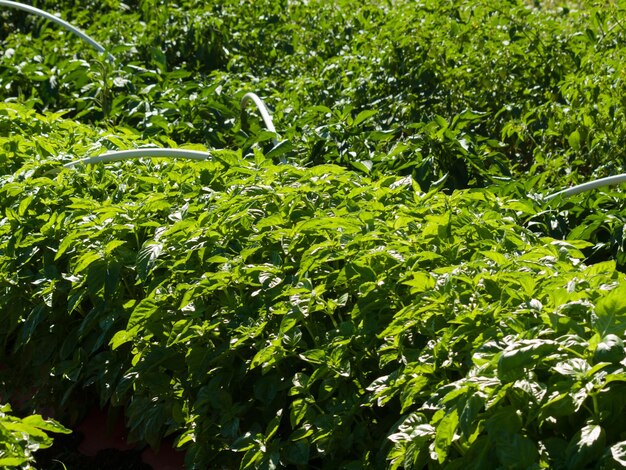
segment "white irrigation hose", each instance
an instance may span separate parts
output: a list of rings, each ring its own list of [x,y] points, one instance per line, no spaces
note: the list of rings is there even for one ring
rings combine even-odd
[[[552,194],[546,197],[546,200],[551,200],[558,197],[568,197],[583,192],[588,191],[605,186],[620,184],[626,182],[626,173],[603,178],[602,178],[575,186]]]
[[[142,148],[140,149],[112,151],[96,156],[81,159],[62,165],[66,168],[73,168],[79,165],[86,165],[119,161],[131,159],[156,157],[159,158],[183,158],[195,160],[206,160],[211,158],[211,154],[207,152],[196,151],[192,150],[163,148]],[[268,131],[276,133],[269,111],[262,100],[256,94],[249,92],[241,99],[241,109],[244,110],[246,105],[250,100],[254,102],[258,108]],[[277,143],[277,139],[273,139],[275,144]]]
[[[262,99],[259,96],[252,92],[247,92],[243,97],[240,103],[240,107],[243,112],[248,104],[251,100],[256,105],[261,115],[263,121],[268,131],[276,133],[276,130],[273,123],[270,113]]]
[[[58,24],[81,38],[101,53],[106,53],[109,61],[113,62],[115,60],[114,56],[107,52],[105,48],[85,33],[72,25],[56,16],[34,7],[16,2],[5,0],[0,0],[0,6],[4,6],[21,10],[40,16]]]
[[[87,165],[91,164],[113,162],[131,159],[142,158],[146,157],[151,158],[183,158],[195,160],[207,160],[211,158],[211,154],[207,152],[181,149],[157,148],[140,148],[142,149],[125,150],[108,152],[97,156],[80,159],[63,165],[66,168],[72,168],[78,165]]]

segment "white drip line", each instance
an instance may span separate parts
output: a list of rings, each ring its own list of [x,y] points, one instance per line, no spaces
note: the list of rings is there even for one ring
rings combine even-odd
[[[80,165],[88,165],[100,163],[106,163],[132,159],[145,158],[182,158],[201,161],[211,159],[211,152],[205,152],[192,150],[165,148],[141,148],[129,150],[111,151],[95,156],[80,159],[63,165],[66,168],[73,168]],[[241,109],[244,113],[246,106],[250,100],[256,105],[260,112],[263,121],[268,131],[276,133],[271,116],[263,100],[254,93],[250,92],[245,94],[241,101]],[[277,144],[276,137],[273,144]]]
[[[63,165],[66,168],[73,168],[80,165],[87,165],[101,163],[115,162],[125,160],[143,158],[181,158],[204,161],[212,157],[211,153],[207,152],[181,149],[161,148],[141,148],[137,149],[116,151],[107,152],[103,154],[74,161]]]
[[[558,197],[564,198],[570,196],[602,187],[607,186],[620,184],[626,182],[626,173],[602,178],[588,182],[563,190],[559,191],[548,196],[545,199],[549,201]]]
[[[270,113],[262,99],[259,96],[252,92],[247,92],[241,100],[240,105],[241,110],[244,111],[248,103],[251,101],[256,105],[261,115],[263,121],[268,131],[275,133],[277,133],[273,123]]]
[[[58,24],[81,38],[88,43],[98,51],[102,53],[106,53],[109,61],[113,62],[115,59],[113,55],[107,52],[105,48],[95,40],[79,29],[69,23],[58,17],[49,13],[34,7],[16,2],[7,0],[0,0],[0,6],[3,6],[21,10],[40,16]]]
[[[246,108],[249,102],[253,102],[255,104],[261,115],[261,117],[268,131],[275,134],[274,138],[272,140],[274,146],[278,145],[279,142],[277,137],[277,133],[270,113],[267,107],[261,98],[256,94],[252,92],[247,92],[243,97],[240,102],[240,107],[242,114],[242,120],[244,116]]]

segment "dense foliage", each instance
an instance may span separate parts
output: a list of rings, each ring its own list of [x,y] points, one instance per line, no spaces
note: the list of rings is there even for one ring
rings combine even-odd
[[[19,13],[7,13],[2,35],[5,43],[0,88],[43,109],[71,109],[71,116],[139,127],[147,135],[168,135],[180,142],[192,141],[221,146],[233,143],[234,99],[244,88],[252,86],[267,96],[299,162],[344,164],[355,168],[411,173],[424,189],[447,174],[449,187],[479,185],[522,171],[543,176],[543,184],[559,185],[578,175],[604,174],[618,168],[623,159],[617,148],[624,142],[621,66],[624,54],[620,4],[585,2],[577,7],[543,2],[533,8],[525,2],[411,2],[332,2],[184,2],[179,8],[149,0],[125,3],[111,2],[90,6],[97,19],[83,6],[66,6],[65,17],[88,29],[120,59],[113,65],[95,57],[79,40],[35,17]],[[58,2],[36,2],[43,8],[58,9]]]
[[[164,436],[175,435],[177,446],[186,451],[188,468],[271,468],[290,466],[313,468],[610,468],[626,465],[626,429],[621,418],[626,408],[626,297],[623,192],[613,190],[545,202],[549,189],[616,172],[622,163],[624,15],[620,4],[509,1],[443,2],[185,1],[176,6],[148,0],[127,2],[35,2],[38,7],[56,10],[105,44],[118,59],[112,64],[52,24],[21,12],[0,10],[0,218],[0,377],[3,396],[30,395],[25,412],[49,405],[70,424],[82,413],[74,398],[90,392],[102,403],[123,407],[132,439],[157,447]],[[202,163],[161,160],[65,169],[62,163],[105,151],[145,146],[209,149],[212,159]],[[252,89],[268,99],[282,135],[278,142],[256,122],[242,127],[237,99]]]

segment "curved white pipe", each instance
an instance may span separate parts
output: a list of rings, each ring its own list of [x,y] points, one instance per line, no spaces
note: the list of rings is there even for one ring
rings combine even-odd
[[[183,158],[195,160],[207,160],[212,157],[210,153],[198,151],[181,149],[157,148],[143,148],[138,149],[107,152],[97,156],[80,159],[63,165],[66,168],[72,168],[81,164],[87,165],[91,164],[113,162],[130,159],[147,157],[168,158]]]
[[[552,194],[546,197],[546,200],[551,200],[557,197],[568,197],[583,192],[595,189],[600,187],[619,184],[626,182],[626,173],[602,178],[575,186]]]
[[[103,163],[147,157],[174,158],[184,158],[196,160],[206,160],[212,157],[211,153],[198,151],[181,149],[159,148],[143,148],[139,149],[114,151],[107,152],[97,156],[80,159],[63,165],[66,168],[72,168],[80,164],[87,165],[103,162]],[[271,117],[263,101],[254,93],[250,92],[245,94],[241,101],[242,112],[249,100],[254,102],[258,108],[268,131],[276,133]],[[275,144],[278,139],[274,139]]]
[[[0,6],[4,6],[21,10],[40,16],[58,24],[81,38],[101,53],[106,53],[109,61],[114,61],[115,59],[113,55],[107,52],[105,48],[85,33],[84,32],[58,17],[37,8],[12,1],[4,0],[0,0]]]
[[[240,105],[241,110],[244,111],[247,104],[250,100],[256,105],[261,115],[263,121],[268,131],[275,133],[277,133],[273,123],[270,113],[262,99],[259,96],[252,92],[247,92],[241,100]]]

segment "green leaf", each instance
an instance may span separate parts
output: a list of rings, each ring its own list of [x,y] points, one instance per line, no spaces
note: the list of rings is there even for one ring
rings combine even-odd
[[[581,137],[579,132],[577,131],[579,130],[575,130],[569,135],[568,140],[570,145],[573,149],[577,151],[580,150],[581,145],[580,144]]]
[[[107,255],[111,255],[116,249],[125,244],[126,244],[126,241],[122,240],[113,240],[106,244],[105,248],[105,252]]]
[[[144,324],[154,315],[159,311],[159,304],[153,299],[149,298],[145,298],[138,303],[133,310],[129,319],[127,326],[127,330],[133,330],[133,328],[142,326]]]
[[[87,252],[79,257],[73,272],[74,275],[78,275],[90,266],[94,262],[103,258],[99,252]]]
[[[566,376],[573,376],[579,379],[586,377],[587,373],[591,368],[588,362],[583,359],[579,358],[574,358],[561,362],[560,362],[554,366],[554,370],[559,373]]]
[[[41,415],[33,415],[22,418],[22,422],[28,425],[41,429],[45,431],[68,434],[72,432],[72,431],[66,428],[56,421],[51,419],[44,420]]]
[[[432,275],[422,272],[414,272],[411,279],[410,279],[402,283],[411,287],[411,293],[414,294],[429,291],[435,286],[435,280]]]
[[[266,155],[269,159],[274,159],[282,157],[284,158],[284,155],[292,151],[294,147],[292,143],[286,140],[280,142],[269,151]]]
[[[27,436],[39,439],[43,442],[45,442],[52,439],[49,439],[45,432],[34,426],[28,425],[21,420],[13,420],[9,421],[6,421],[1,424],[6,429],[15,433],[21,433]]]
[[[25,457],[3,457],[5,458],[0,458],[0,466],[7,469],[12,468],[17,468],[23,464],[29,461],[29,459]]]
[[[299,425],[301,421],[305,418],[309,409],[309,406],[305,400],[301,398],[297,398],[292,401],[290,409],[290,423],[293,429],[294,428]]]
[[[522,426],[522,422],[517,410],[511,406],[507,406],[494,413],[487,421],[485,427],[491,439],[496,440],[500,433],[515,434],[519,432]]]
[[[485,398],[478,392],[471,395],[465,402],[462,409],[459,421],[459,427],[465,438],[469,439],[471,435],[475,432],[476,426],[478,426],[478,422],[477,417],[485,405]]]
[[[115,333],[111,339],[109,344],[113,350],[117,349],[120,346],[132,340],[136,337],[139,330],[138,328],[135,328],[127,330],[121,330]]]
[[[24,216],[30,204],[34,198],[31,194],[30,196],[25,197],[20,203],[18,207],[18,211],[17,211],[19,216]]]
[[[141,249],[137,255],[136,266],[138,278],[141,280],[146,280],[148,275],[154,267],[158,258],[162,251],[162,244],[155,242],[147,242]]]
[[[595,322],[594,327],[599,334],[604,337],[610,334],[623,335],[626,330],[626,284],[622,283],[605,295],[597,302],[595,311],[597,318]]]
[[[435,445],[435,450],[439,463],[443,463],[447,457],[449,448],[456,432],[459,421],[459,416],[456,408],[446,414],[436,426]]]
[[[394,444],[393,448],[388,457],[394,464],[391,468],[397,468],[403,464],[406,468],[410,468],[414,466],[418,460],[424,460],[424,451],[428,448],[427,444],[433,439],[436,431],[434,427],[427,423],[427,419],[423,414],[417,413],[412,413],[404,418],[397,427],[396,431],[389,435],[388,438]]]
[[[260,450],[257,450],[257,445],[251,449],[247,451],[242,460],[240,466],[240,470],[251,469],[255,469],[260,468],[263,458],[264,452]]]
[[[78,236],[77,232],[73,234],[68,234],[63,240],[60,244],[54,259],[56,261],[71,247],[75,247],[77,243]]]
[[[605,449],[605,430],[599,425],[587,425],[580,430],[571,440],[566,450],[566,465],[568,469],[575,470],[583,469],[590,463],[595,461],[601,456]]]
[[[371,172],[373,166],[373,162],[370,160],[351,160],[350,162],[351,166],[358,170],[362,171],[363,173],[368,174]]]
[[[282,418],[283,408],[277,411],[276,415],[268,424],[266,428],[264,440],[268,441],[275,435],[278,430]]]
[[[492,453],[492,448],[493,446],[490,440],[486,436],[481,436],[474,441],[462,460],[457,462],[462,463],[462,467],[458,467],[464,470],[482,470],[490,467],[494,465],[494,459]]]
[[[524,469],[531,468],[539,460],[539,453],[536,444],[529,438],[516,433],[510,433],[504,432],[496,437],[496,443],[495,447],[498,458],[503,467],[509,469]]]
[[[618,463],[624,467],[626,467],[626,441],[622,441],[610,447],[611,455],[614,461]]]
[[[364,110],[359,113],[355,118],[353,124],[354,128],[360,124],[366,120],[372,117],[378,113],[378,110]]]
[[[301,440],[296,442],[290,442],[285,448],[283,452],[284,457],[287,463],[294,465],[301,465],[305,466],[309,463],[310,455],[310,446],[306,440]]]
[[[501,355],[498,361],[498,377],[504,382],[512,382],[524,377],[524,370],[536,366],[537,359],[545,357],[558,349],[558,344],[550,340],[535,339],[531,340],[522,340],[509,346]]]
[[[326,352],[322,349],[313,349],[304,352],[299,355],[300,358],[307,362],[315,364],[321,364],[326,362]]]
[[[598,343],[594,352],[594,363],[608,362],[617,364],[626,357],[626,351],[622,340],[618,335],[610,334],[600,339],[602,340]]]
[[[611,274],[615,271],[616,267],[616,262],[613,260],[609,260],[590,265],[585,268],[585,275],[589,277],[600,276],[606,276]]]
[[[442,129],[447,129],[449,125],[448,121],[442,116],[440,115],[435,115],[434,120],[440,127]]]

